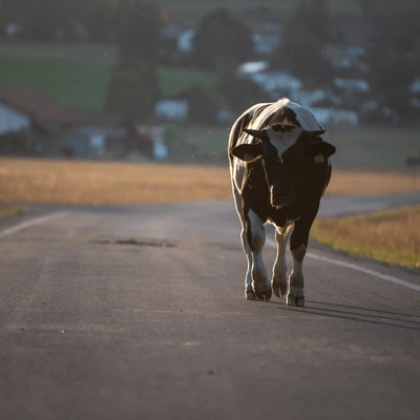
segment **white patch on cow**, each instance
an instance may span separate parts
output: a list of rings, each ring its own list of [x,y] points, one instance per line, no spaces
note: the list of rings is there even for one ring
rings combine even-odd
[[[235,188],[240,192],[242,192],[244,179],[245,179],[245,163],[238,159],[234,159],[233,166],[231,169],[232,177],[233,188]]]
[[[252,299],[254,298],[254,294],[252,288],[252,278],[251,274],[252,266],[252,251],[250,245],[249,245],[245,228],[246,223],[244,214],[242,210],[240,193],[238,189],[233,185],[232,186],[235,205],[238,216],[241,222],[242,227],[240,237],[243,248],[247,258],[247,270],[245,278],[245,293],[247,298]]]
[[[299,127],[297,127],[287,132],[277,132],[273,130],[269,129],[268,133],[271,143],[276,147],[281,164],[283,161],[282,155],[285,151],[289,149],[292,145],[296,143],[303,130]]]
[[[277,254],[273,269],[272,286],[274,294],[279,297],[285,295],[287,291],[287,269],[286,254],[287,244],[291,233],[293,229],[293,222],[291,222],[282,227],[276,227],[275,237],[277,244]]]
[[[278,102],[283,106],[288,108],[295,112],[296,118],[303,130],[317,130],[324,128],[319,124],[314,115],[309,109],[298,104],[293,102],[286,98],[285,98]],[[322,140],[327,141],[327,137],[325,133],[320,136]]]

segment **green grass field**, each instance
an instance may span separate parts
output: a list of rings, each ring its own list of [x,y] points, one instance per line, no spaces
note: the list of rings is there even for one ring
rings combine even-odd
[[[12,39],[0,39],[0,57],[1,61],[19,59],[53,59],[71,61],[78,61],[99,63],[106,64],[115,64],[118,59],[118,52],[116,47],[112,45],[88,43],[54,43],[56,42],[43,43],[37,42],[31,43],[27,41],[23,42]]]
[[[14,86],[21,86],[37,88],[59,102],[79,110],[96,112],[102,110],[105,99],[106,89],[112,70],[112,66],[98,63],[87,63],[83,61],[68,61],[48,59],[41,60],[37,59],[30,59],[28,60],[16,60],[0,62],[0,79],[2,84]]]
[[[330,128],[327,132],[330,140],[337,148],[337,152],[334,158],[335,167],[342,169],[381,170],[397,170],[406,169],[406,158],[410,155],[417,155],[420,148],[419,138],[420,134],[420,129],[396,127],[359,127],[355,128],[341,127]]]
[[[81,58],[77,58],[77,51],[73,50],[74,59],[70,60],[48,58],[38,59],[20,59],[0,61],[0,83],[13,86],[23,86],[37,88],[61,103],[81,111],[98,112],[103,109],[107,87],[112,71],[112,63],[108,61],[102,62],[87,61]],[[180,69],[167,69],[161,68],[159,72],[160,88],[163,96],[173,95],[194,84],[199,84],[209,89],[217,82],[216,76],[210,73]],[[79,53],[83,54],[86,50],[82,49]],[[50,53],[57,51],[52,49]]]

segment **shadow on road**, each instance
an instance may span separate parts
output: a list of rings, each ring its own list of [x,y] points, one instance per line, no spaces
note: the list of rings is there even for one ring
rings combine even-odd
[[[337,304],[327,302],[313,301],[307,300],[305,308],[280,307],[284,310],[290,310],[296,312],[316,315],[353,321],[389,327],[413,330],[420,332],[420,315],[407,314],[403,313],[378,310],[354,306]]]

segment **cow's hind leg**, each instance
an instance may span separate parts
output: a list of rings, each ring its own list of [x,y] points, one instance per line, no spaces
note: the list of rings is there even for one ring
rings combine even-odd
[[[276,231],[275,236],[277,244],[277,254],[275,262],[273,269],[272,284],[272,289],[274,294],[278,297],[285,297],[287,294],[288,283],[287,278],[287,274],[286,251],[287,243],[293,228],[293,222],[282,227],[276,227]]]
[[[251,210],[248,213],[248,218],[249,224],[248,229],[251,230],[247,232],[247,238],[250,243],[252,252],[252,264],[251,268],[252,288],[254,294],[259,300],[268,301],[271,299],[272,293],[271,285],[262,257],[262,251],[265,244],[266,236],[265,228],[263,223],[256,213]]]

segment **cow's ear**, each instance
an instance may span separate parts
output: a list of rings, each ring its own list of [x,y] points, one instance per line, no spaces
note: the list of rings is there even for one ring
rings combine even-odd
[[[336,151],[336,147],[329,143],[324,141],[321,141],[315,144],[307,144],[305,147],[305,154],[308,155],[313,156],[317,156],[321,155],[325,158],[327,158],[334,154]]]
[[[254,161],[262,157],[263,149],[263,144],[259,143],[260,144],[242,144],[233,148],[232,151],[232,155],[245,162],[249,163]]]

